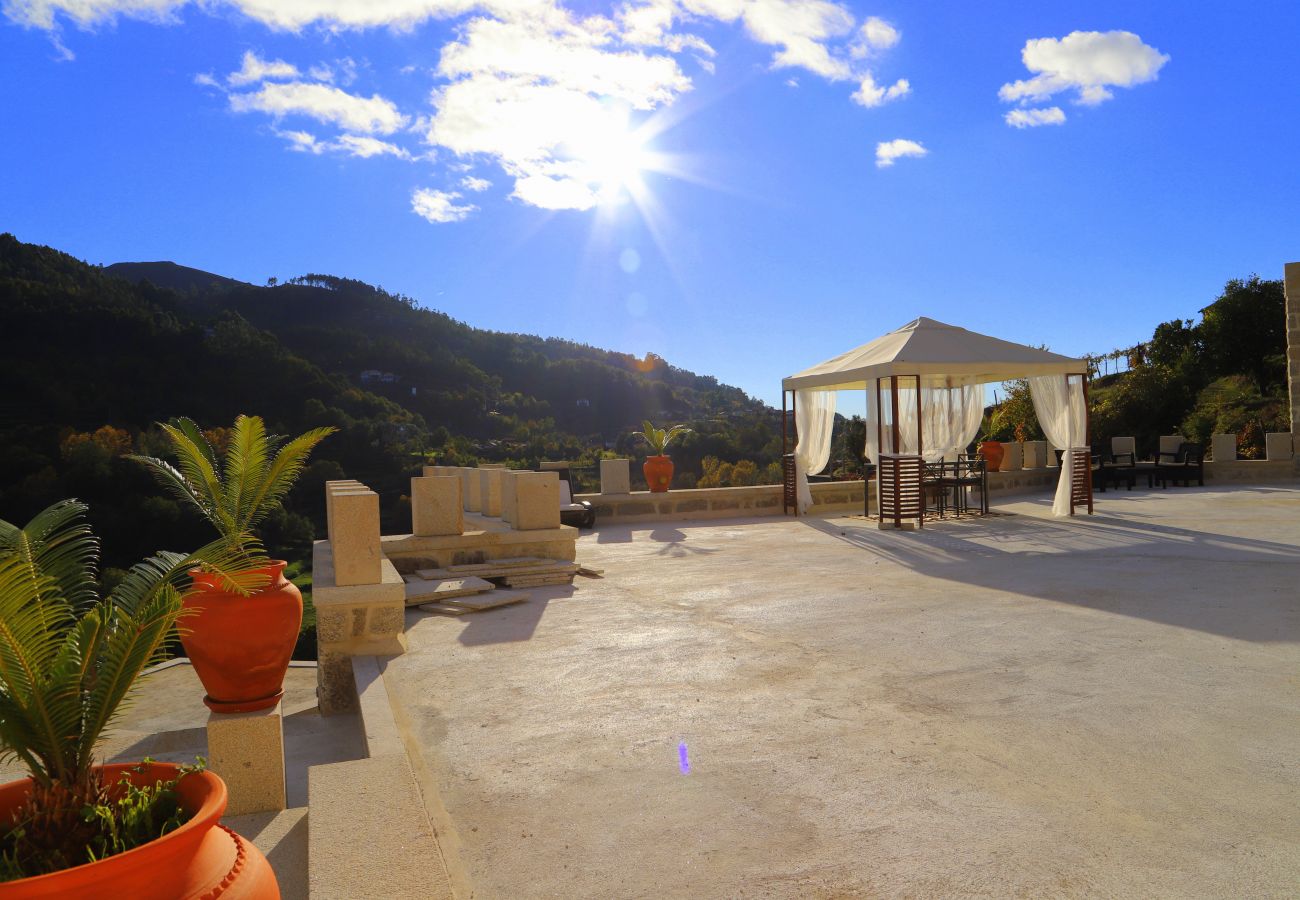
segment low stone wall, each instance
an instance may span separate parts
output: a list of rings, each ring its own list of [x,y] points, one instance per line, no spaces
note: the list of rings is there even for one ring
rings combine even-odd
[[[662,494],[639,492],[620,494],[583,494],[574,499],[590,501],[596,510],[597,525],[678,520],[713,519],[733,517],[782,516],[782,485],[761,485],[746,487],[672,490]],[[814,505],[809,515],[862,514],[864,510],[864,481],[814,482],[810,484]],[[988,473],[990,497],[1014,493],[1051,491],[1055,489],[1059,471],[1058,467]],[[868,483],[874,502],[875,480]]]
[[[575,500],[591,502],[596,512],[597,524],[606,524],[782,515],[782,485],[759,485],[743,487],[674,490],[664,493],[636,492],[624,494],[585,494],[576,496]],[[814,501],[811,515],[863,511],[865,502],[863,480],[839,482],[813,482],[810,486]]]
[[[1255,483],[1286,481],[1300,478],[1300,457],[1296,458],[1276,460],[1257,460],[1205,461],[1204,466],[1204,475],[1207,482],[1222,482]]]

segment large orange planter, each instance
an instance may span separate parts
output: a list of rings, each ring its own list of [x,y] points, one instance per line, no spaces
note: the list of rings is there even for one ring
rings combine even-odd
[[[999,471],[1000,466],[1005,454],[1005,449],[1001,443],[996,441],[985,441],[980,444],[978,448],[979,455],[985,460],[987,471],[994,472]]]
[[[668,491],[674,474],[674,466],[670,457],[666,455],[648,456],[643,465],[643,473],[650,491],[656,493]]]
[[[214,576],[197,570],[190,571],[195,590],[184,599],[185,608],[195,611],[181,619],[182,644],[207,693],[203,702],[215,712],[234,713],[270,708],[282,698],[284,680],[301,625],[303,606],[300,590],[284,576],[285,561],[279,560],[258,571],[270,576],[269,584],[245,598],[222,590]]]
[[[182,806],[194,816],[174,831],[130,851],[54,873],[0,883],[0,895],[9,900],[45,900],[49,898],[78,898],[82,900],[187,900],[208,897],[224,900],[278,900],[280,894],[274,872],[265,857],[248,841],[217,823],[227,806],[227,787],[217,775],[206,771],[185,776],[178,785]],[[30,778],[0,785],[0,821],[7,823],[31,792]],[[177,777],[178,765],[155,763],[145,766],[143,772],[131,772],[132,781],[139,786]],[[136,764],[115,764],[100,769],[106,784],[115,785],[123,771],[136,769]]]

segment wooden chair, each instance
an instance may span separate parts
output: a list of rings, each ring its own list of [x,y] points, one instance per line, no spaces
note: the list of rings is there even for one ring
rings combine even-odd
[[[1199,486],[1204,486],[1203,456],[1205,451],[1199,443],[1183,442],[1174,453],[1160,452],[1155,468],[1155,479],[1159,481],[1161,488],[1165,488],[1169,482],[1180,483],[1189,487],[1193,476]]]

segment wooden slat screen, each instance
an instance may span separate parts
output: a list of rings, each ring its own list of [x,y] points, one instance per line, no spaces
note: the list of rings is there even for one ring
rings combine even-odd
[[[877,472],[877,484],[880,500],[880,522],[891,522],[898,528],[904,520],[914,520],[923,526],[924,510],[922,484],[923,460],[919,455],[882,454]]]
[[[1071,452],[1070,515],[1074,514],[1076,506],[1085,506],[1089,515],[1093,514],[1093,502],[1091,452],[1089,447],[1073,447]]]
[[[782,456],[783,484],[783,514],[789,514],[798,515],[798,503],[796,475],[795,457],[793,453]]]

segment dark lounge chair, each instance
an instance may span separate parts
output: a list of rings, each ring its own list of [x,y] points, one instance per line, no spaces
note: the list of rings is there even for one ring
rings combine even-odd
[[[1180,444],[1176,452],[1161,451],[1158,455],[1153,476],[1163,489],[1171,482],[1175,484],[1181,483],[1186,486],[1190,486],[1193,477],[1199,486],[1204,486],[1203,449],[1200,444],[1185,442]]]

